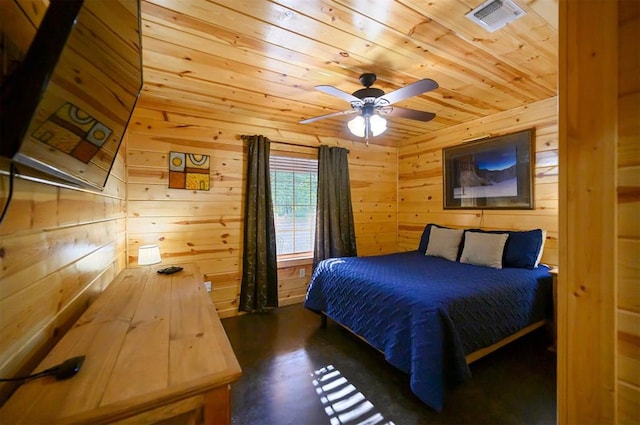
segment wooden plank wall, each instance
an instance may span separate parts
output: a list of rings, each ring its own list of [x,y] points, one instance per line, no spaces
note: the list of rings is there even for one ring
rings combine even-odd
[[[0,226],[0,376],[15,376],[29,373],[95,298],[102,292],[117,273],[125,267],[125,172],[124,157],[119,155],[103,193],[75,190],[15,178],[13,197],[6,218]],[[0,205],[7,201],[9,177],[4,175],[0,182]],[[14,386],[7,384],[0,387],[0,403]]]
[[[399,249],[404,250],[413,250],[417,248],[422,231],[427,223],[436,223],[452,227],[521,230],[541,228],[548,232],[542,262],[553,265],[557,264],[558,254],[558,146],[557,97],[493,115],[402,142],[399,148],[398,227]],[[509,133],[531,128],[535,128],[535,182],[534,186],[535,210],[443,210],[442,148],[458,144],[462,141]]]
[[[618,226],[617,245],[618,250],[617,263],[617,279],[618,283],[617,304],[617,419],[620,424],[640,424],[640,49],[637,44],[640,37],[640,2],[633,0],[623,0],[619,2],[618,19],[618,61],[619,65],[618,92],[618,134],[617,187]]]
[[[618,218],[616,192],[618,143],[618,3],[606,0],[583,2],[564,0],[560,3],[559,121],[560,205],[560,247],[557,302],[558,346],[557,421],[563,424],[616,424],[616,358],[617,224]]]
[[[302,147],[273,143],[272,150],[315,153],[318,145],[342,146],[350,149],[349,162],[358,249],[360,255],[392,252],[396,250],[396,190],[397,168],[396,149],[338,139],[320,138],[298,133],[286,132],[261,124],[231,122],[226,114],[213,115],[205,109],[184,106],[172,101],[161,103],[146,99],[142,94],[129,128],[129,141],[127,153],[128,190],[127,239],[129,265],[136,265],[138,246],[156,242],[160,247],[164,264],[197,263],[207,279],[212,282],[212,297],[221,317],[236,315],[241,280],[244,192],[246,165],[246,143],[239,138],[244,134],[261,134],[276,142],[295,143]],[[191,191],[168,188],[168,156],[170,151],[210,155],[211,187],[209,191]],[[279,295],[281,306],[303,300],[310,273],[310,260],[279,268],[280,288]],[[305,277],[300,277],[300,268],[305,269]]]
[[[124,155],[119,155],[104,191],[100,193],[66,188],[15,178],[13,197],[7,215],[0,225],[0,376],[7,377],[29,374],[66,330],[125,265],[125,170]],[[16,49],[11,51],[3,50],[3,72],[11,71],[8,61],[18,60],[30,44],[48,3],[43,0],[1,0],[3,46],[12,45]],[[4,206],[8,196],[9,178],[4,174],[0,179],[0,205]],[[0,405],[14,388],[14,384],[1,384],[0,389]],[[5,172],[9,168],[5,161],[0,166]]]

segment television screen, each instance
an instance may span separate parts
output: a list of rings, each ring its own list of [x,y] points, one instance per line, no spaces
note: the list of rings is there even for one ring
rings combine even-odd
[[[12,159],[19,173],[27,166],[77,186],[103,189],[142,86],[142,73],[140,23],[140,5],[138,0],[52,0],[23,63],[5,83],[2,95],[2,155]]]

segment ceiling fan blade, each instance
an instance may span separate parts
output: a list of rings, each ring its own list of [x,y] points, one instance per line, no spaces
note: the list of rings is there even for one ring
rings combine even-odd
[[[361,99],[354,96],[335,87],[328,85],[319,85],[314,88],[324,93],[335,96],[344,100],[348,102],[361,102]]]
[[[389,105],[393,104],[400,101],[438,88],[439,86],[436,82],[430,79],[423,79],[386,94],[382,95],[379,99],[383,99],[387,101]]]
[[[387,111],[382,110],[383,113],[391,116],[410,119],[427,122],[433,119],[437,115],[434,113],[421,111],[393,106]]]
[[[314,117],[300,121],[301,124],[305,124],[317,121],[323,119],[332,117],[336,116],[352,114],[360,111],[356,110],[356,109],[353,109],[349,110],[341,111]]]

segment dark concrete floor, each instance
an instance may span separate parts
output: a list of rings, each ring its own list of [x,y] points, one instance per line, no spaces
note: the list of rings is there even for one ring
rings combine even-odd
[[[326,328],[320,328],[320,317],[298,304],[280,308],[269,313],[246,315],[222,320],[223,324],[243,371],[243,375],[232,387],[232,423],[240,425],[277,424],[311,425],[331,423],[313,383],[313,372],[331,364],[375,406],[376,410],[387,420],[397,425],[424,424],[556,424],[556,355],[547,350],[548,336],[542,328],[471,364],[472,380],[447,390],[443,412],[437,413],[424,404],[410,392],[408,376],[387,363],[381,354],[330,320]]]

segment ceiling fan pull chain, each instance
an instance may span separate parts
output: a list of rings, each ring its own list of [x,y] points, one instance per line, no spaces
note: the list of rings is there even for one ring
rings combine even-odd
[[[365,118],[365,141],[367,147],[369,142],[370,124],[370,116],[366,115],[368,116],[363,117]]]

